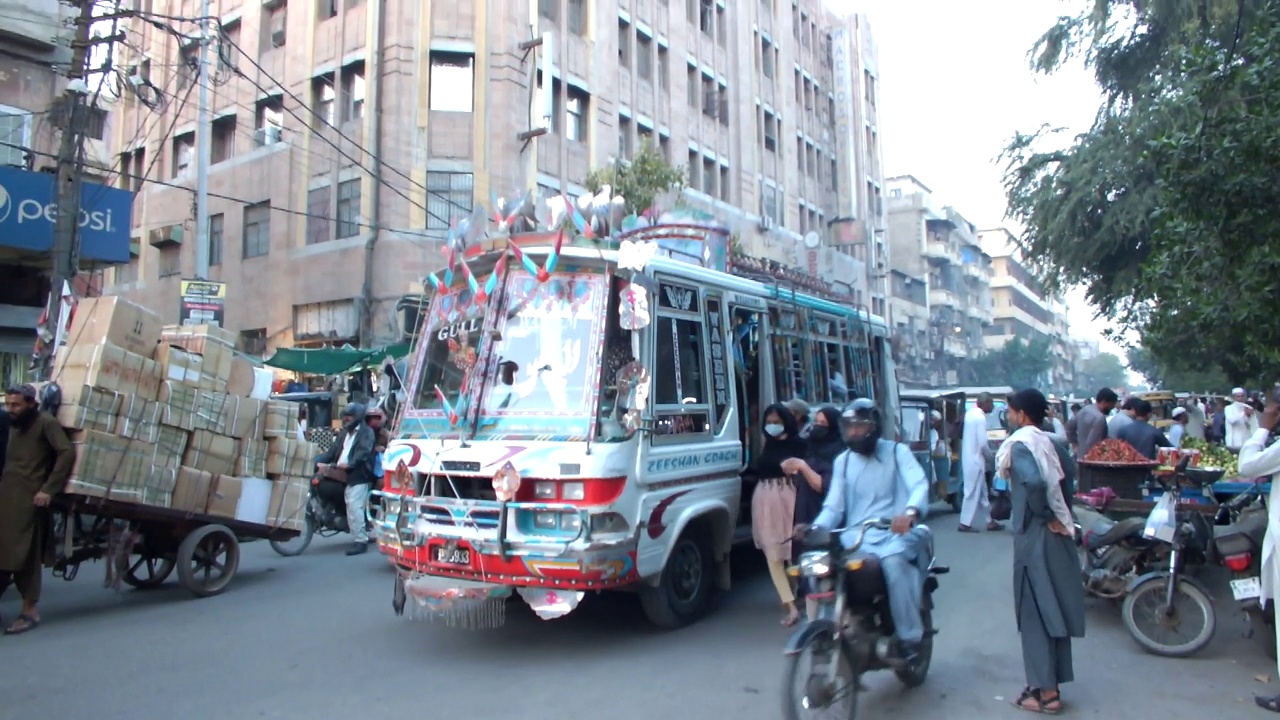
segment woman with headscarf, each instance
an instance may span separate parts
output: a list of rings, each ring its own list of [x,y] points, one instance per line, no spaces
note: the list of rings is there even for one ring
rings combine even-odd
[[[785,475],[796,478],[796,494],[794,520],[795,525],[811,525],[821,511],[831,481],[835,458],[847,448],[839,432],[839,411],[827,405],[818,409],[814,414],[807,441],[808,446],[805,458],[789,458],[780,464]],[[816,614],[816,603],[806,598],[806,613],[812,620]],[[792,563],[797,561],[798,548],[793,544]],[[807,589],[801,580],[800,592],[802,596],[806,594]]]
[[[1014,543],[1014,577],[1015,609],[1023,656],[1026,685],[1014,703],[1019,709],[1054,715],[1063,709],[1059,685],[1073,680],[1071,638],[1085,636],[1084,592],[1080,578],[1080,566],[1074,541],[1074,522],[1063,486],[1066,476],[1059,458],[1060,452],[1050,435],[1040,429],[1046,419],[1047,401],[1036,389],[1025,389],[1009,397],[1007,420],[1012,433],[997,452],[997,471],[1010,481]]]
[[[767,407],[763,416],[764,445],[756,464],[757,483],[753,492],[751,504],[751,520],[754,543],[765,555],[770,575],[784,609],[783,625],[793,626],[800,618],[789,579],[786,573],[786,563],[791,557],[791,539],[794,529],[797,491],[795,483],[782,468],[783,462],[789,459],[806,457],[807,451],[805,441],[799,437],[799,427],[793,414],[779,402]]]

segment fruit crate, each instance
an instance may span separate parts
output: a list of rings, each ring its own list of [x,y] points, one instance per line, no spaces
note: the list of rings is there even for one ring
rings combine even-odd
[[[1147,486],[1152,470],[1159,466],[1155,463],[1147,464],[1116,464],[1081,461],[1078,466],[1079,474],[1077,485],[1077,493],[1084,493],[1103,487],[1110,487],[1118,498],[1129,500],[1144,500],[1144,490]]]

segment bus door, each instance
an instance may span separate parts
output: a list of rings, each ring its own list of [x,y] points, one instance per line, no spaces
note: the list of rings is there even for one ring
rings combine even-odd
[[[736,393],[738,435],[743,447],[743,471],[747,469],[761,450],[762,440],[758,432],[760,421],[759,416],[772,400],[771,393],[765,392],[767,380],[773,375],[767,351],[761,352],[766,323],[766,305],[762,299],[730,293],[729,306],[733,377]]]

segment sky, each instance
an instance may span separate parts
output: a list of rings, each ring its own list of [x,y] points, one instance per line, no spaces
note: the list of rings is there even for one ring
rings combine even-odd
[[[1017,131],[1032,132],[1045,123],[1074,133],[1087,130],[1100,103],[1100,93],[1089,72],[1078,63],[1047,77],[1031,71],[1027,53],[1059,15],[1077,12],[1084,0],[982,0],[973,4],[951,0],[828,0],[828,5],[840,12],[866,12],[879,50],[881,137],[886,176],[912,175],[932,190],[939,203],[950,205],[981,228],[1005,226],[1017,233],[1017,224],[1005,219],[1006,202],[998,156]],[[1125,357],[1121,348],[1101,336],[1108,323],[1093,319],[1093,311],[1079,290],[1067,294],[1072,335],[1100,341],[1103,350]]]

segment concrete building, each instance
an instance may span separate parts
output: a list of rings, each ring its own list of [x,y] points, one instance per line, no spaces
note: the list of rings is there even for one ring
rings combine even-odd
[[[401,332],[394,307],[440,261],[439,244],[450,224],[491,199],[537,187],[542,193],[580,192],[588,170],[625,159],[646,142],[689,171],[688,199],[735,228],[741,249],[833,279],[857,303],[882,311],[887,259],[881,236],[876,52],[864,17],[832,17],[817,0],[728,3],[724,0],[518,0],[465,0],[455,3],[388,2],[377,0],[223,0],[217,5],[223,31],[213,99],[209,279],[227,282],[226,326],[240,332],[245,350],[331,342],[382,342]],[[159,111],[135,101],[121,103],[115,141],[124,184],[139,190],[134,213],[140,256],[114,276],[114,288],[176,319],[180,279],[194,275],[193,211],[195,102],[190,67],[197,45],[140,21],[131,28],[130,41],[142,51],[126,58],[131,76],[166,99]],[[191,11],[190,2],[153,0],[152,12],[180,16]],[[551,33],[551,44],[525,52],[519,44],[539,33]],[[192,22],[166,21],[188,37],[199,31]],[[549,108],[540,104],[542,83],[551,83]],[[541,77],[544,57],[551,59],[550,78]],[[817,232],[816,248],[799,239]]]
[[[938,204],[929,188],[912,176],[888,178],[888,231],[891,278],[890,319],[899,340],[902,379],[913,384],[937,386],[970,383],[964,372],[968,361],[984,352],[984,330],[993,323],[990,289],[992,258],[981,249],[975,226],[953,208]]]
[[[54,172],[62,122],[57,103],[61,100],[67,79],[61,74],[71,61],[72,20],[79,10],[54,0],[0,0],[0,166]],[[28,378],[36,326],[48,297],[50,261],[48,253],[31,253],[22,239],[8,229],[0,235],[0,379],[6,387]],[[89,181],[101,181],[112,164],[104,139],[109,132],[106,111],[95,104],[90,111],[85,156],[88,170],[83,177]],[[4,206],[2,220],[9,219],[11,207]],[[5,203],[13,201],[9,191],[4,194]]]

